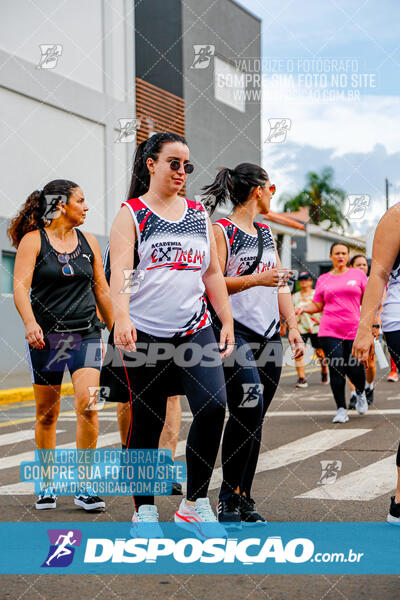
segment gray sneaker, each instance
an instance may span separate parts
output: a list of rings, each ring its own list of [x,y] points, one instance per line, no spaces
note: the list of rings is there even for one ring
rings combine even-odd
[[[357,394],[356,406],[355,407],[357,412],[361,415],[363,415],[367,413],[368,409],[368,403],[366,397],[365,391],[360,394]]]
[[[345,423],[349,421],[349,419],[348,414],[346,409],[341,407],[337,411],[332,421],[334,423]]]

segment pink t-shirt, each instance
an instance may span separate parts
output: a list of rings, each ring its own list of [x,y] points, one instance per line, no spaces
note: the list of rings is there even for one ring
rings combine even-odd
[[[355,339],[360,318],[360,306],[367,282],[367,277],[364,272],[359,269],[349,267],[348,271],[341,275],[333,275],[330,273],[326,273],[320,276],[317,281],[313,301],[318,303],[322,302],[324,305],[318,335],[319,337],[326,336],[349,340]]]

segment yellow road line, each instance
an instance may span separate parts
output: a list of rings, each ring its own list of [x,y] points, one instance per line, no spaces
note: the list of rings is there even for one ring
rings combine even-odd
[[[34,400],[34,396],[33,387],[18,387],[2,390],[0,390],[0,405],[12,404],[20,402],[30,401]],[[73,394],[73,387],[72,383],[66,383],[61,385],[61,396],[69,395]]]

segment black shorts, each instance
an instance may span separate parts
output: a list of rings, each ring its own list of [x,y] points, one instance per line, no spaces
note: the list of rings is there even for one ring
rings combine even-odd
[[[318,349],[322,347],[321,342],[318,336],[318,334],[314,333],[304,333],[306,334],[301,333],[301,336],[303,340],[304,344],[306,344],[308,340],[309,339],[313,348]]]
[[[44,338],[45,346],[42,350],[34,348],[27,343],[27,357],[30,368],[33,383],[41,385],[61,385],[64,372],[67,367],[71,375],[80,368],[94,368],[100,371],[102,362],[102,355],[101,338],[98,336],[92,338],[84,339],[78,334],[58,333],[60,334],[50,334]]]
[[[215,341],[211,326],[199,330],[187,337],[179,336],[168,338],[157,337],[138,330],[137,331],[136,351],[131,353],[119,351],[114,345],[114,326],[111,330],[100,376],[100,396],[107,401],[125,403],[130,402],[130,389],[128,371],[137,372],[132,378],[133,383],[137,378],[138,386],[133,385],[133,392],[141,387],[151,386],[155,396],[166,393],[167,397],[185,394],[180,371],[180,367],[172,357],[167,358],[164,352],[170,347],[177,349],[187,344],[189,345],[201,340],[206,337],[208,342]],[[209,329],[208,336],[204,333]]]

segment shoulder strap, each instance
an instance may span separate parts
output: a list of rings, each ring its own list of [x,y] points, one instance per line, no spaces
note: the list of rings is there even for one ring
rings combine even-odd
[[[261,229],[258,224],[254,221],[254,225],[257,231],[258,243],[258,251],[257,256],[255,260],[240,276],[243,276],[251,274],[254,272],[260,262],[262,256],[263,250],[263,238]]]
[[[84,232],[83,232],[78,228],[76,228],[77,234],[80,241],[81,249],[82,247],[84,252],[90,251],[94,258],[94,252]]]

